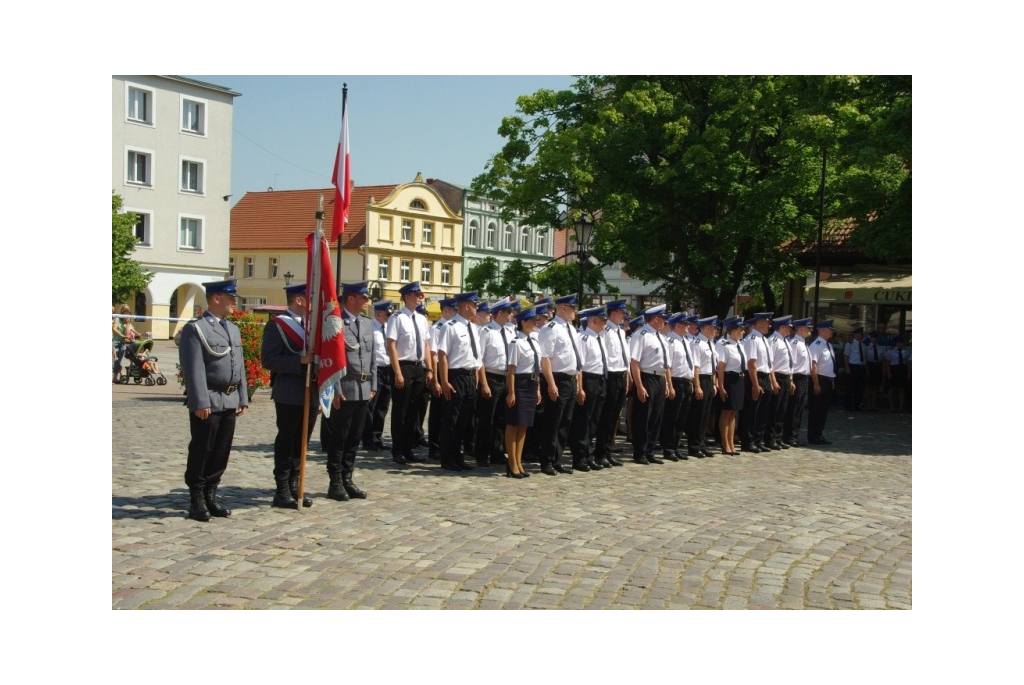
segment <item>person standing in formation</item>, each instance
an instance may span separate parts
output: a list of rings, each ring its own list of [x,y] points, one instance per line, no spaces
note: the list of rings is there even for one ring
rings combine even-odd
[[[836,366],[836,358],[831,342],[834,323],[831,319],[817,323],[818,338],[809,346],[809,354],[811,362],[811,375],[812,391],[809,396],[808,441],[810,444],[825,445],[832,444],[825,437],[823,432],[825,427],[835,388]]]
[[[843,362],[845,371],[849,380],[845,400],[845,409],[852,411],[859,411],[863,402],[867,380],[867,351],[864,339],[864,327],[858,327],[852,332],[853,338],[845,344]]]
[[[452,471],[464,471],[473,470],[474,466],[467,463],[461,450],[463,437],[467,432],[477,397],[477,389],[484,375],[476,327],[471,322],[477,311],[477,292],[459,293],[456,297],[458,314],[445,324],[438,334],[438,375],[443,399],[441,420],[440,447],[441,468]]]
[[[793,447],[800,447],[799,435],[802,418],[807,402],[810,379],[811,364],[806,340],[810,333],[811,318],[796,320],[792,322],[792,334],[787,339],[793,358],[793,376],[792,383],[794,390],[792,395],[787,403],[783,427],[783,443]]]
[[[328,498],[345,502],[352,498],[366,499],[366,493],[353,483],[356,450],[363,433],[363,424],[366,419],[368,403],[375,397],[378,386],[375,357],[373,328],[370,319],[361,315],[369,300],[368,281],[342,285],[342,313],[343,331],[346,353],[346,374],[335,382],[335,393],[329,418],[331,439],[327,451],[327,470],[329,478]]]
[[[766,446],[776,450],[789,449],[790,446],[783,441],[785,415],[789,400],[795,391],[793,383],[793,355],[786,338],[792,331],[792,316],[780,316],[772,320],[774,331],[767,339],[772,360],[772,372],[779,388],[778,392],[771,394],[768,398],[768,419],[766,423],[763,442]]]
[[[508,348],[515,336],[514,330],[510,333],[507,327],[512,312],[511,303],[506,297],[489,306],[491,321],[483,330],[480,338],[484,371],[484,380],[481,386],[476,408],[476,418],[477,426],[474,457],[478,466],[504,465],[507,459],[502,455],[505,420],[505,397],[507,390]]]
[[[426,318],[415,310],[424,297],[418,280],[405,285],[399,290],[404,306],[388,320],[386,331],[388,354],[393,374],[391,431],[392,435],[392,461],[401,465],[416,462],[422,463],[426,460],[414,454],[412,449],[416,446],[417,400],[423,395],[425,383],[433,383],[434,368],[432,364],[431,342]]]
[[[671,364],[667,343],[660,331],[664,326],[666,318],[666,304],[651,307],[643,312],[644,325],[630,337],[631,376],[636,392],[632,421],[633,461],[640,464],[664,464],[663,460],[656,457],[654,451],[661,427],[666,397],[675,396],[671,384]]]
[[[439,301],[441,317],[430,326],[432,358],[433,367],[437,372],[434,378],[434,382],[427,385],[428,394],[429,414],[427,420],[428,459],[436,461],[441,459],[441,436],[443,431],[441,422],[443,413],[444,399],[442,395],[443,389],[440,384],[440,367],[438,361],[438,348],[441,334],[446,324],[457,315],[457,304],[455,298],[446,298]]]
[[[736,420],[737,413],[742,411],[745,401],[746,387],[745,376],[750,372],[744,343],[741,339],[743,335],[743,316],[735,316],[725,320],[723,326],[727,335],[717,343],[718,370],[718,397],[721,405],[720,426],[721,446],[724,454],[732,456],[738,455],[735,444]]]
[[[685,337],[688,333],[689,317],[684,313],[676,313],[667,319],[665,331],[669,349],[670,367],[670,382],[673,388],[672,397],[666,400],[661,430],[660,441],[664,459],[672,461],[687,460],[689,455],[679,453],[679,444],[685,432],[695,390],[699,385],[695,360],[696,354],[690,340]]]
[[[223,281],[203,283],[208,304],[203,316],[189,322],[183,327],[179,349],[180,364],[185,385],[191,436],[184,478],[190,494],[189,518],[200,521],[209,521],[211,517],[228,517],[232,513],[217,500],[217,490],[228,463],[237,418],[245,413],[248,406],[247,384],[240,331],[226,316],[233,310],[237,295],[235,278]]]
[[[891,412],[904,413],[907,407],[907,395],[911,381],[911,367],[912,358],[911,351],[905,347],[903,336],[894,336],[893,341],[893,347],[889,349],[885,357],[884,374],[889,393],[890,407]]]
[[[540,382],[541,360],[538,345],[531,335],[536,327],[537,307],[530,307],[516,314],[519,332],[509,345],[506,387],[505,445],[507,454],[506,476],[513,478],[529,477],[522,464],[522,459],[527,429],[533,424],[536,408],[541,402]]]
[[[718,377],[717,373],[718,361],[712,340],[716,337],[718,320],[714,315],[698,319],[697,324],[700,332],[694,340],[694,358],[699,381],[694,388],[694,398],[687,421],[686,428],[688,448],[686,455],[697,458],[704,458],[713,456],[707,446],[705,437],[717,391]]]
[[[884,354],[878,342],[878,333],[873,331],[869,335],[865,348],[866,354],[866,379],[864,399],[864,410],[869,411],[876,411],[878,402],[878,392],[883,379],[883,366]]]
[[[753,319],[747,322],[752,329],[744,341],[746,345],[744,351],[747,356],[747,390],[739,420],[740,435],[743,451],[757,453],[772,449],[764,444],[764,433],[768,418],[769,402],[767,395],[777,393],[779,389],[772,372],[773,361],[765,335],[769,329],[773,312],[755,313]]]
[[[382,437],[391,396],[392,373],[386,347],[385,328],[388,319],[394,310],[392,300],[385,300],[373,304],[374,319],[372,323],[377,381],[377,393],[368,405],[368,415],[364,425],[362,444],[365,450],[387,450],[391,447],[383,443]]]
[[[575,400],[582,397],[581,357],[575,333],[570,322],[574,318],[576,302],[575,295],[559,297],[555,300],[557,308],[556,315],[551,322],[538,330],[543,375],[542,380],[543,413],[537,428],[540,451],[541,471],[547,475],[571,474],[574,470],[561,464],[561,457],[568,438]]]
[[[577,397],[577,405],[574,409],[570,425],[568,442],[573,460],[573,469],[586,472],[603,470],[604,466],[596,463],[591,444],[597,433],[597,426],[606,396],[606,380],[608,375],[609,359],[604,343],[603,333],[607,323],[607,314],[604,305],[580,311],[580,319],[587,321],[587,327],[578,339],[582,370],[581,395]]]
[[[623,405],[630,382],[629,347],[623,327],[627,314],[624,300],[618,300],[605,304],[608,320],[602,335],[608,361],[608,374],[605,384],[605,398],[598,421],[594,452],[595,462],[603,467],[624,465],[615,456],[613,444]]]

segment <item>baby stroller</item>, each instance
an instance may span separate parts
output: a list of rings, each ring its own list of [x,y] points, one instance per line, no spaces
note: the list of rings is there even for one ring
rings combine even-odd
[[[128,384],[130,378],[136,385],[144,382],[146,386],[160,385],[166,385],[167,379],[158,369],[156,364],[158,358],[150,356],[154,343],[152,339],[141,339],[126,344],[125,356],[131,362],[121,377],[121,384]]]

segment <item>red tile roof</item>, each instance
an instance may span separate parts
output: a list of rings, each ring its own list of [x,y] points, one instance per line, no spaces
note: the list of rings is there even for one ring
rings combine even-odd
[[[230,210],[230,249],[305,249],[305,237],[316,228],[315,214],[320,193],[324,196],[325,217],[323,223],[323,230],[329,237],[334,208],[334,187],[322,189],[249,192]],[[395,189],[395,185],[354,187],[349,212],[349,222],[342,238],[342,248],[356,249],[365,243],[366,223],[366,208],[371,196],[377,201],[383,200]]]

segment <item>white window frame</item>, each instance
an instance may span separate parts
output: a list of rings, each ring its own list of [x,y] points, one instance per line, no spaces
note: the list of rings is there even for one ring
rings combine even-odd
[[[451,285],[451,279],[452,265],[447,263],[442,263],[440,275],[441,275],[441,285]]]
[[[513,224],[507,224],[503,230],[503,239],[502,243],[504,252],[510,252],[514,250],[514,240],[515,228]]]
[[[183,252],[204,252],[205,226],[205,217],[201,215],[179,213],[177,223],[177,250]],[[196,229],[197,233],[196,240],[197,245],[194,247],[183,244],[182,237],[183,221],[197,221]]]
[[[155,126],[155,90],[151,87],[131,82],[124,82],[125,90],[125,121],[134,124],[148,126]],[[132,108],[132,90],[144,92],[148,94],[148,111],[146,118],[140,118],[131,116]]]
[[[434,224],[431,222],[424,222],[421,231],[421,243],[424,245],[433,245],[433,230]]]
[[[390,281],[390,258],[383,257],[379,259],[378,268],[378,276],[379,280]]]
[[[155,151],[133,146],[125,146],[124,169],[124,181],[126,185],[154,188]],[[148,160],[146,172],[147,174],[147,179],[143,181],[135,180],[133,159],[133,155],[137,156],[141,155],[146,157]]]
[[[494,221],[488,223],[486,231],[486,242],[485,247],[491,249],[495,249],[496,229],[496,225]]]
[[[421,265],[421,282],[427,284],[431,283],[432,279],[432,262],[424,261]]]
[[[139,240],[136,232],[137,224],[133,227],[133,231],[136,235],[137,240],[136,245],[137,248],[153,248],[153,210],[147,210],[124,207],[122,211],[135,213],[139,217],[143,217],[145,221],[143,230],[144,236],[143,240]]]
[[[411,260],[401,260],[400,267],[400,280],[403,282],[410,282],[411,270]]]
[[[270,257],[268,266],[269,278],[274,279],[278,279],[279,269],[279,263],[278,258]]]
[[[401,229],[401,242],[406,243],[413,243],[413,221],[410,219],[403,219]],[[408,230],[408,239],[406,236]]]
[[[205,196],[206,166],[206,160],[202,159],[184,156],[179,156],[179,192],[183,194],[201,196]],[[196,181],[197,187],[195,190],[185,187],[185,179],[184,177],[186,164],[191,165],[195,165],[197,169],[196,174],[197,176]]]
[[[467,238],[468,246],[473,247],[477,246],[477,243],[479,235],[479,223],[475,220],[471,220],[469,224],[469,229]]]
[[[267,297],[243,297],[239,299],[240,308],[244,310],[260,306],[263,306],[267,304]]]
[[[181,95],[179,109],[179,123],[180,131],[186,134],[201,137],[206,137],[207,133],[207,123],[208,101],[204,99]],[[186,107],[189,105],[194,105],[198,107],[198,131],[186,126]]]
[[[519,230],[520,232],[520,238],[519,242],[520,252],[527,253],[530,251],[530,247],[529,228],[526,226],[521,226]]]
[[[228,274],[230,278],[235,276],[235,259],[233,256],[229,256]]]
[[[247,257],[245,264],[245,273],[244,278],[255,278],[255,261],[253,257]]]
[[[546,232],[544,231],[538,230],[535,235],[536,253],[539,255],[546,255]]]

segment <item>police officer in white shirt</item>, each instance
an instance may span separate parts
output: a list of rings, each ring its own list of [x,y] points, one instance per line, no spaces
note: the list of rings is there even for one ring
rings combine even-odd
[[[392,380],[390,361],[387,352],[385,334],[385,326],[394,309],[392,300],[384,300],[373,304],[373,319],[371,323],[374,337],[374,351],[378,388],[376,396],[370,401],[368,417],[365,422],[362,443],[363,448],[367,450],[385,450],[391,448],[383,443],[382,438],[386,417],[390,404]]]
[[[508,364],[507,357],[508,346],[516,337],[515,325],[509,332],[508,323],[512,318],[512,304],[506,297],[497,301],[489,307],[491,319],[482,332],[480,337],[484,371],[484,379],[479,391],[476,409],[476,438],[474,444],[474,456],[478,466],[505,465],[503,438],[505,423],[505,401],[507,389],[506,377]]]
[[[844,349],[843,365],[848,378],[845,401],[845,409],[852,411],[859,411],[864,398],[865,387],[867,380],[867,347],[864,341],[864,327],[858,327],[852,331],[853,338],[845,344]]]
[[[739,417],[739,429],[742,451],[757,453],[772,449],[763,443],[765,427],[768,419],[769,401],[767,395],[778,392],[778,386],[772,374],[772,357],[765,336],[771,325],[772,312],[754,313],[754,317],[746,322],[752,329],[743,341],[748,364],[746,383],[746,393],[742,411]]]
[[[811,363],[811,378],[812,390],[809,396],[808,440],[809,444],[827,445],[832,443],[824,437],[823,431],[825,427],[835,387],[836,361],[834,350],[830,342],[833,332],[834,320],[828,320],[817,323],[818,338],[808,346]]]
[[[583,395],[581,371],[582,361],[574,329],[571,324],[575,312],[576,297],[572,295],[556,298],[556,316],[539,330],[538,339],[542,360],[542,411],[535,426],[540,450],[539,456],[543,473],[553,476],[557,473],[572,474],[572,468],[561,465],[561,455],[567,441],[575,400],[582,402]]]
[[[706,444],[705,435],[713,407],[713,401],[717,394],[717,371],[718,361],[713,342],[717,332],[718,319],[715,315],[697,319],[699,332],[694,341],[695,364],[698,368],[698,383],[694,389],[694,396],[686,426],[687,440],[687,455],[691,457],[702,458],[713,456]]]
[[[792,386],[794,390],[792,395],[787,403],[783,427],[782,439],[783,443],[792,447],[802,446],[798,438],[804,410],[806,408],[810,378],[811,364],[806,339],[810,335],[812,319],[806,318],[792,321],[792,334],[786,339],[793,356],[793,371]]]
[[[477,311],[477,293],[473,291],[456,295],[458,314],[445,324],[438,334],[439,381],[443,398],[441,421],[441,465],[443,469],[453,471],[470,471],[475,467],[467,463],[461,450],[463,437],[468,430],[476,400],[478,387],[484,376],[480,343],[476,326],[471,322]]]
[[[441,420],[443,412],[443,400],[440,383],[440,376],[437,355],[439,343],[439,336],[445,325],[457,315],[457,304],[455,298],[446,298],[439,301],[441,317],[431,325],[430,330],[435,369],[439,370],[435,377],[436,384],[428,385],[428,396],[429,414],[427,418],[427,428],[428,458],[432,460],[441,460],[441,446],[440,442],[442,433]]]
[[[654,453],[655,445],[660,432],[665,400],[670,392],[670,360],[667,342],[660,332],[664,325],[666,317],[666,305],[651,306],[643,312],[644,325],[630,337],[631,376],[636,390],[632,421],[633,461],[640,464],[664,464],[663,460],[656,457]]]
[[[688,455],[679,453],[679,442],[685,430],[695,389],[698,385],[696,371],[695,353],[691,340],[686,338],[690,318],[683,311],[670,316],[666,323],[666,338],[669,344],[671,373],[670,380],[673,387],[672,397],[666,400],[660,435],[660,441],[663,458],[671,461],[688,460]]]
[[[412,453],[415,442],[417,416],[415,398],[422,396],[426,383],[433,383],[434,370],[427,319],[414,310],[422,301],[424,296],[418,280],[405,285],[399,290],[405,306],[389,319],[386,329],[387,347],[394,380],[392,395],[392,458],[395,463],[402,464],[425,461]]]
[[[608,352],[605,347],[603,334],[607,321],[607,313],[604,305],[580,311],[580,319],[587,321],[587,326],[579,337],[578,342],[582,366],[582,402],[578,399],[570,424],[568,444],[573,458],[573,469],[585,472],[602,470],[604,467],[596,462],[591,445],[592,439],[596,436],[597,426],[606,396],[605,391],[609,362]]]
[[[612,443],[617,429],[622,408],[630,382],[629,348],[623,326],[628,314],[625,300],[617,300],[604,305],[608,318],[605,329],[602,334],[604,345],[608,359],[608,374],[605,385],[605,400],[598,420],[594,451],[595,463],[604,467],[624,465],[614,456]]]
[[[774,331],[767,339],[772,358],[772,368],[774,377],[780,390],[768,396],[768,418],[764,429],[763,441],[766,446],[776,450],[787,449],[791,447],[782,441],[785,415],[789,400],[795,390],[792,382],[793,370],[793,355],[786,338],[792,331],[792,316],[782,316],[771,319]]]

